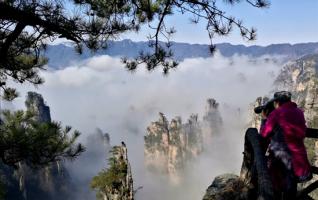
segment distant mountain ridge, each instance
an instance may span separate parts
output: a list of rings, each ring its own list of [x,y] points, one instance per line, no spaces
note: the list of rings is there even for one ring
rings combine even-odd
[[[125,39],[127,40],[115,41],[109,41],[107,49],[100,50],[93,54],[88,49],[84,49],[83,54],[80,55],[76,53],[73,46],[68,43],[53,45],[48,45],[45,56],[49,58],[49,66],[53,68],[63,68],[75,61],[87,59],[93,56],[103,55],[107,55],[115,57],[125,57],[132,58],[137,56],[141,51],[150,52],[153,50],[148,46],[148,42],[136,42]],[[225,57],[230,57],[236,54],[239,55],[243,55],[253,57],[259,57],[267,55],[271,56],[273,55],[284,56],[288,59],[295,59],[308,54],[318,53],[318,42],[314,42],[312,43],[286,44],[274,44],[266,46],[259,46],[255,45],[251,46],[237,45],[233,45],[229,43],[224,43],[216,44],[218,52]],[[174,53],[174,58],[179,61],[181,61],[187,58],[195,58],[200,57],[204,58],[211,57],[209,50],[209,45],[201,44],[193,44],[172,42],[172,49]]]

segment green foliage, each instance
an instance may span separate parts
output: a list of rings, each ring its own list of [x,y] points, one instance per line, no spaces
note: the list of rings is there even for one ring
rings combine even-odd
[[[118,159],[114,157],[114,154],[110,159],[109,157],[108,169],[104,169],[100,172],[99,172],[97,176],[93,177],[93,178],[90,185],[91,188],[97,191],[97,198],[99,198],[103,196],[103,194],[107,194],[111,190],[119,190],[125,180],[127,173],[128,167],[126,162],[121,158]]]
[[[211,41],[210,52],[215,50],[212,40],[215,35],[228,35],[234,27],[238,28],[242,37],[248,40],[253,40],[257,36],[254,28],[246,28],[241,21],[227,14],[217,6],[220,0],[114,0],[5,0],[0,2],[0,86],[5,92],[7,99],[11,100],[18,94],[6,84],[9,78],[21,83],[28,82],[36,85],[44,83],[38,73],[48,61],[42,56],[48,42],[61,38],[74,42],[74,47],[81,54],[84,46],[94,51],[101,48],[106,48],[108,40],[117,38],[120,34],[131,31],[138,32],[143,24],[153,30],[149,37],[149,46],[153,48],[153,52],[142,53],[135,59],[129,60],[125,58],[123,60],[129,70],[135,70],[139,64],[144,64],[149,71],[161,66],[164,73],[168,73],[170,69],[175,68],[178,63],[173,60],[170,38],[177,31],[172,27],[167,27],[165,23],[167,17],[172,15],[176,12],[193,16],[192,22],[196,23],[200,20],[205,21],[207,34]],[[234,4],[244,1],[257,8],[267,7],[269,3],[265,0],[226,0],[225,3]],[[158,42],[165,39],[166,43]]]
[[[12,88],[6,88],[4,89],[3,98],[4,100],[11,101],[17,97],[18,97],[18,91],[17,93],[16,89]]]
[[[45,123],[36,122],[32,113],[19,110],[15,112],[5,111],[3,113],[2,121],[0,125],[0,157],[4,164],[11,166],[16,167],[18,162],[23,162],[32,167],[42,167],[59,160],[68,159],[73,159],[80,155],[84,151],[84,147],[80,144],[75,144],[76,139],[79,137],[80,133],[76,130],[71,135],[71,127],[62,128],[60,123],[53,122]]]

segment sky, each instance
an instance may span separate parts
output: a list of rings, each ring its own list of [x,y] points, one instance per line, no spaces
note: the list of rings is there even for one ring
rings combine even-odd
[[[243,40],[237,31],[233,31],[229,37],[221,37],[215,38],[215,43],[228,42],[233,44],[256,45],[267,45],[275,43],[289,43],[318,42],[318,0],[305,0],[301,1],[297,0],[270,0],[271,4],[269,8],[262,9],[256,8],[243,1],[241,3],[234,5],[225,5],[224,3],[220,4],[228,14],[242,20],[247,27],[255,27],[257,30],[257,40],[251,42]],[[173,26],[176,28],[177,32],[171,40],[179,42],[207,44],[209,41],[208,36],[205,30],[205,23],[202,21],[196,25],[190,23],[189,16],[176,13],[177,14],[167,18],[168,26]],[[149,34],[149,29],[142,28],[139,34],[131,33],[127,34],[121,37],[123,39],[131,39],[137,41],[144,41]]]
[[[135,187],[145,186],[137,195],[139,200],[155,200],[164,199],[185,200],[200,199],[215,175],[232,172],[238,173],[241,164],[244,133],[247,124],[250,103],[254,102],[257,97],[270,93],[274,79],[281,69],[280,65],[271,60],[267,61],[262,58],[251,59],[243,56],[235,56],[226,59],[217,53],[213,58],[201,58],[187,59],[180,63],[179,68],[168,76],[163,76],[159,70],[151,73],[140,70],[133,74],[127,72],[119,58],[113,58],[105,55],[76,62],[62,69],[41,71],[41,76],[47,81],[37,88],[27,84],[21,85],[15,85],[21,95],[11,106],[15,109],[24,109],[24,100],[27,91],[35,91],[42,94],[45,100],[51,109],[52,120],[62,121],[63,126],[69,125],[83,133],[79,141],[85,141],[97,127],[111,136],[111,145],[120,144],[121,141],[125,141],[129,150],[129,157],[133,172]],[[215,98],[220,104],[221,113],[227,128],[220,138],[216,138],[208,153],[213,152],[201,158],[194,168],[187,175],[191,183],[174,194],[170,187],[152,176],[145,175],[144,160],[144,142],[143,137],[150,122],[158,119],[158,112],[164,112],[170,121],[171,117],[180,116],[185,120],[193,113],[198,113],[201,120],[204,113],[205,102],[207,98]],[[270,8],[261,10],[244,3],[235,6],[223,5],[224,9],[234,16],[243,20],[248,27],[253,26],[258,29],[258,39],[254,42],[247,42],[241,39],[238,33],[234,31],[229,37],[216,38],[215,43],[228,42],[233,44],[256,45],[266,45],[274,43],[285,43],[318,42],[318,0],[272,0]],[[179,42],[194,43],[209,43],[203,21],[197,25],[190,24],[189,17],[178,14],[168,19],[168,25],[174,25],[178,31],[172,40]],[[85,193],[88,189],[88,183],[92,176],[98,173],[105,164],[107,150],[92,148],[97,156],[88,161],[85,158],[69,168],[72,176],[82,180]],[[132,33],[124,35],[118,39],[131,39],[137,41],[145,41],[148,34],[148,30],[143,29],[138,35]],[[238,109],[242,110],[243,115],[233,115]],[[227,152],[227,156],[224,158],[219,152]],[[82,196],[73,199],[89,199]]]

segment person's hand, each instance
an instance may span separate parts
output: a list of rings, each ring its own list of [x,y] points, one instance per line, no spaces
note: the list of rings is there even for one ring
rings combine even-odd
[[[262,119],[267,119],[267,112],[266,112],[263,110],[262,109],[261,115]]]

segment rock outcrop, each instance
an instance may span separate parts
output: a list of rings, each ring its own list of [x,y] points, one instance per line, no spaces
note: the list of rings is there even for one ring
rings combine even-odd
[[[223,124],[223,120],[219,111],[219,103],[214,99],[211,98],[207,100],[205,111],[203,118],[203,130],[204,128],[203,135],[204,133],[203,138],[205,142],[205,145],[209,145],[211,142],[213,136],[218,135],[221,131],[222,126]]]
[[[206,191],[205,196],[204,194],[203,200],[247,200],[248,198],[248,190],[244,183],[237,175],[231,174],[222,174],[224,175],[217,176],[213,181]]]
[[[216,133],[221,127],[223,123],[223,121],[221,115],[219,111],[219,103],[214,99],[211,98],[207,100],[207,102],[204,116],[203,117],[203,122],[205,123],[211,128],[211,132],[212,132]]]
[[[33,92],[29,92],[28,91],[27,96],[25,103],[27,110],[33,113],[36,120],[36,121],[43,122],[51,122],[50,108],[46,105],[42,96],[43,95]]]
[[[67,199],[69,191],[72,187],[69,181],[68,173],[66,169],[61,162],[57,162],[52,164],[42,169],[35,169],[30,167],[26,164],[21,162],[17,170],[14,170],[9,168],[3,167],[2,170],[6,177],[7,182],[6,183],[8,186],[6,195],[8,199],[45,199],[50,200],[63,199]],[[33,113],[36,120],[44,123],[51,122],[50,110],[48,106],[45,105],[43,97],[41,95],[34,92],[28,92],[27,97],[25,103],[28,111]]]
[[[187,122],[183,123],[181,117],[176,117],[169,122],[163,113],[159,113],[159,120],[151,123],[147,128],[147,133],[144,138],[145,142],[145,165],[151,172],[165,174],[169,177],[172,182],[177,184],[181,181],[182,174],[187,165],[188,162],[196,158],[203,152],[204,148],[212,139],[213,134],[217,134],[222,126],[222,119],[218,109],[218,103],[213,99],[209,99],[206,111],[202,121],[199,120],[198,115],[193,114],[189,118]]]
[[[169,176],[173,182],[178,183],[187,161],[191,160],[200,154],[203,150],[202,141],[202,131],[199,124],[197,115],[192,115],[189,119],[187,123],[183,124],[180,117],[173,118],[170,123],[169,123],[163,113],[159,113],[159,120],[150,124],[147,129],[147,134],[144,138],[145,142],[145,164],[150,171],[169,175]]]
[[[114,146],[111,151],[111,155],[109,161],[107,170],[103,171],[93,178],[91,185],[97,192],[97,198],[104,200],[133,200],[134,198],[133,180],[131,170],[130,164],[128,158],[126,145],[122,142],[122,146]]]

